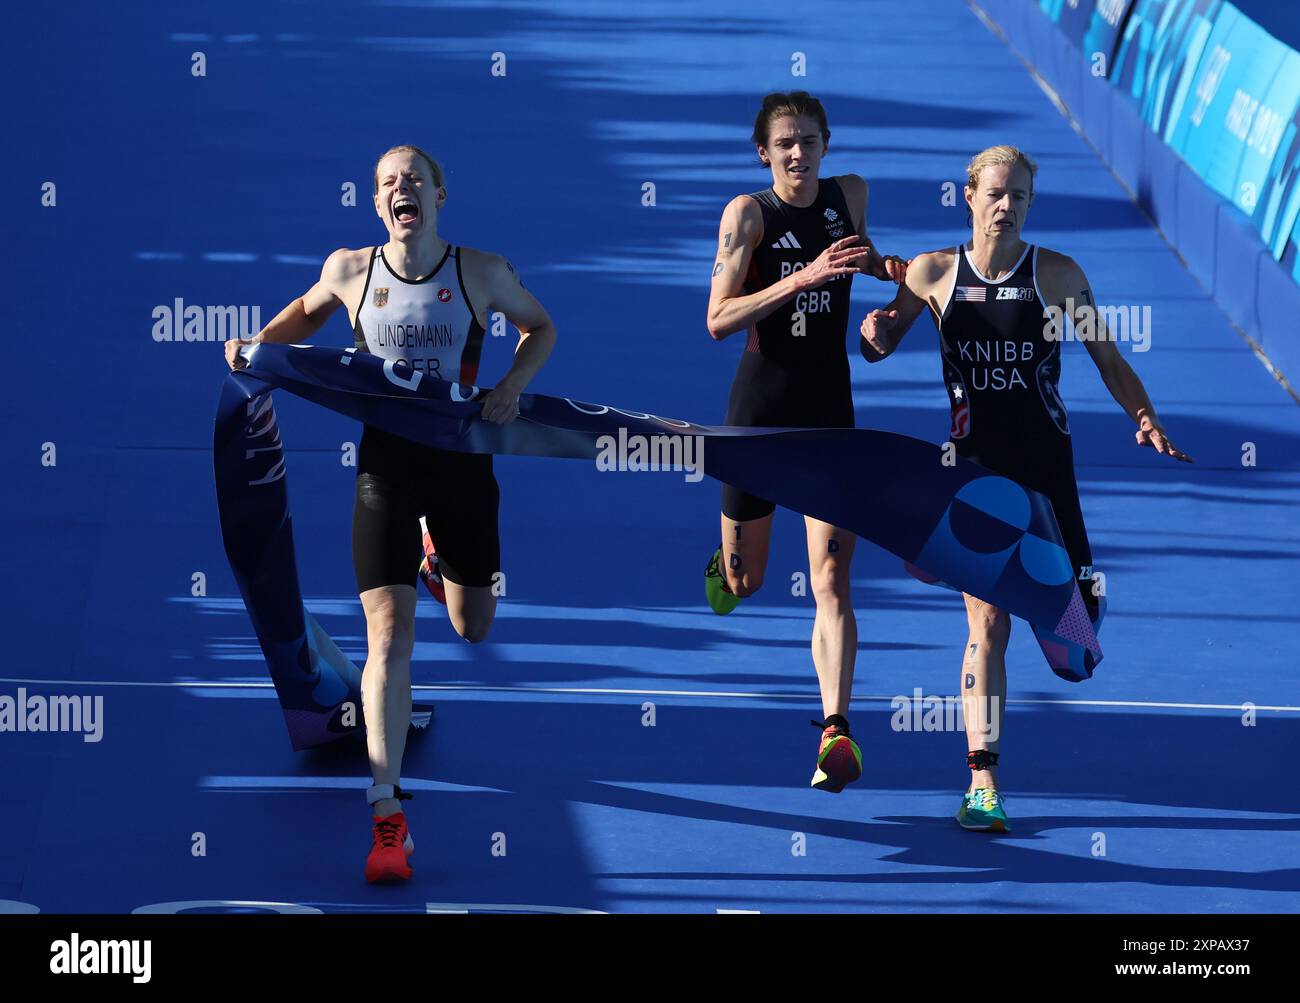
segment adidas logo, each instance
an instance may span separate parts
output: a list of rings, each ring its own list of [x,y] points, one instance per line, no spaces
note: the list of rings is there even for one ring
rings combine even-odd
[[[785,235],[777,241],[769,245],[774,249],[778,249],[782,248],[789,249],[801,249],[801,246],[796,239],[792,232],[787,231]]]

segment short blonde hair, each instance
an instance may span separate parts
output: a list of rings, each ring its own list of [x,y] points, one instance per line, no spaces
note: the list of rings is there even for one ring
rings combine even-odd
[[[435,185],[441,188],[444,184],[444,179],[441,167],[436,160],[425,151],[417,146],[406,144],[392,147],[383,153],[376,162],[374,174],[374,187],[377,195],[379,186],[379,166],[386,157],[395,153],[412,153],[424,159],[429,166],[432,179]]]
[[[1029,196],[1032,201],[1033,194],[1033,181],[1038,167],[1028,155],[1018,148],[1010,145],[997,145],[985,149],[973,157],[966,167],[968,178],[967,186],[972,192],[977,191],[980,175],[985,168],[993,166],[1012,166],[1022,163],[1030,173],[1030,185]]]

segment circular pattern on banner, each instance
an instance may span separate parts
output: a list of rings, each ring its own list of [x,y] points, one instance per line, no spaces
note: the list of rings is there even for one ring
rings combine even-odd
[[[1019,554],[1021,565],[1029,576],[1038,582],[1051,586],[1063,584],[1074,576],[1068,554],[1062,547],[1033,534],[1026,533],[1022,539]]]
[[[956,499],[1023,531],[1028,528],[1030,519],[1030,504],[1024,489],[1017,482],[995,475],[989,475],[974,479],[961,487],[955,494]]]
[[[960,545],[972,552],[982,554],[1002,553],[1015,546],[1024,534],[1029,522],[1030,508],[1027,496],[1018,484],[1002,477],[986,476],[967,483],[955,495],[948,512],[949,525],[953,536]]]

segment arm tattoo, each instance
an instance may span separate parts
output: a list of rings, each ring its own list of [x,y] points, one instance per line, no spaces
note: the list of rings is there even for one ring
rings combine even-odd
[[[719,261],[716,263],[711,276],[716,277],[723,269],[723,263]]]
[[[726,233],[723,238],[723,249],[726,250],[730,249],[733,235],[732,233]]]

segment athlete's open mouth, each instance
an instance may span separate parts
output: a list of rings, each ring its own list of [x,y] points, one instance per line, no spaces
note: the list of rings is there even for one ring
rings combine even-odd
[[[399,197],[393,204],[394,217],[398,222],[406,224],[414,222],[419,216],[419,206],[414,200],[407,197]]]

